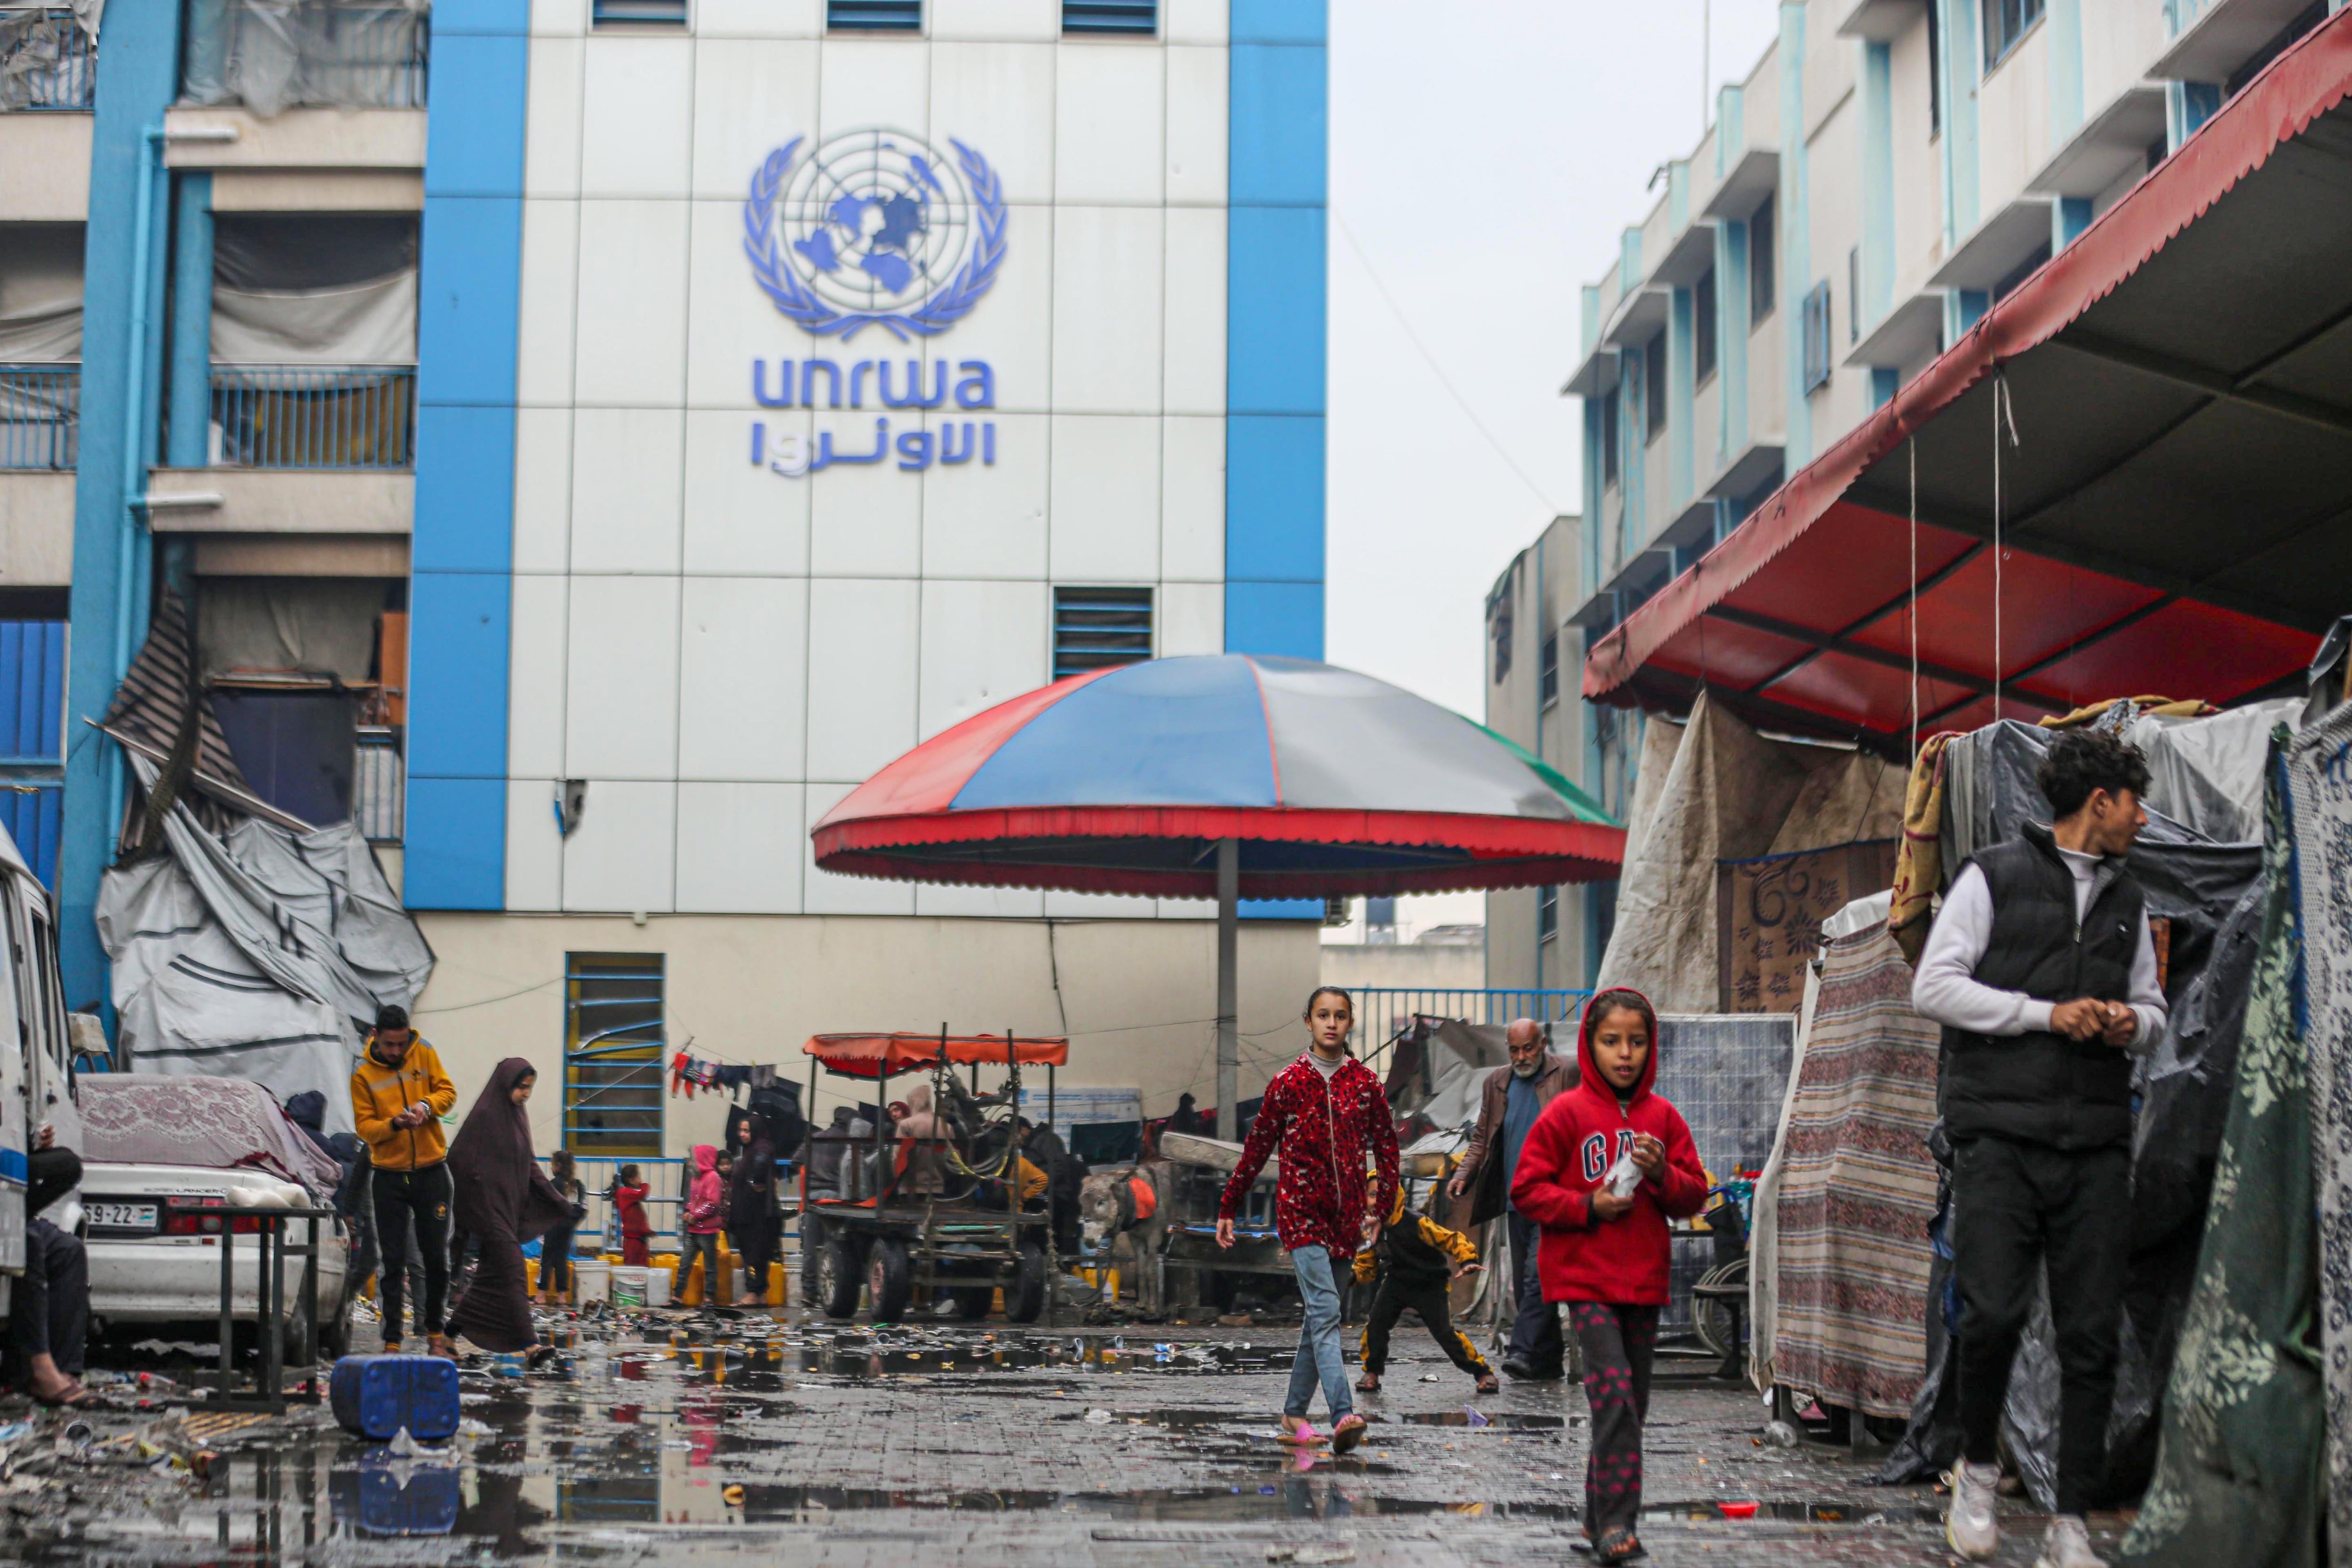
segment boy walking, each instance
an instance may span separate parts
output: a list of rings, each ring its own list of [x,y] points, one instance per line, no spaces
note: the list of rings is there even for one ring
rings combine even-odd
[[[1378,1392],[1388,1358],[1390,1335],[1404,1310],[1417,1312],[1437,1344],[1459,1369],[1475,1378],[1479,1394],[1496,1393],[1500,1385],[1490,1367],[1465,1334],[1451,1325],[1449,1294],[1453,1279],[1481,1268],[1475,1245],[1462,1233],[1442,1226],[1420,1212],[1407,1208],[1400,1184],[1385,1224],[1378,1229],[1378,1241],[1355,1256],[1354,1279],[1359,1285],[1370,1282],[1378,1271],[1380,1279],[1361,1340],[1362,1375],[1355,1385],[1359,1392]]]

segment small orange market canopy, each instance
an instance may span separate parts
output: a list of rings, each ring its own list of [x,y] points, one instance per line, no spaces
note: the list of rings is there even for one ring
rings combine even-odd
[[[1013,1036],[961,1036],[895,1032],[825,1034],[810,1037],[803,1050],[832,1072],[866,1079],[886,1079],[946,1060],[954,1065],[1019,1063],[1023,1065],[1057,1067],[1068,1063],[1068,1042],[1063,1037],[1021,1037]]]

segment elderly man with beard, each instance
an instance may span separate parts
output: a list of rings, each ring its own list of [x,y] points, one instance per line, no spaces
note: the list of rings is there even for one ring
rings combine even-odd
[[[1448,1184],[1448,1195],[1456,1200],[1475,1191],[1471,1223],[1480,1222],[1504,1211],[1523,1143],[1538,1116],[1555,1096],[1577,1084],[1577,1070],[1571,1060],[1547,1052],[1542,1026],[1523,1017],[1509,1024],[1506,1037],[1509,1063],[1492,1071],[1484,1084],[1479,1117],[1462,1162]],[[1545,1301],[1536,1267],[1538,1226],[1513,1208],[1507,1212],[1517,1310],[1503,1370],[1518,1380],[1556,1380],[1564,1374],[1564,1342],[1557,1312]]]

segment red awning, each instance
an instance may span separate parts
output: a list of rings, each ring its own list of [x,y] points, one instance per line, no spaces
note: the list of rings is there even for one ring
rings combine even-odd
[[[1790,481],[1739,528],[1595,645],[1586,663],[1583,692],[1597,700],[1681,707],[1703,687],[1757,721],[1892,746],[1909,732],[1915,616],[1920,730],[1971,728],[2000,715],[2029,720],[2101,698],[2154,692],[2224,703],[2291,688],[2332,618],[2352,606],[2352,13],[2339,13],[2284,54],[2178,151],[1881,408]],[[1996,394],[2016,437],[1996,447]],[[1995,518],[2001,542],[1996,616]]]
[[[942,1037],[938,1034],[876,1033],[868,1034],[830,1034],[813,1037],[804,1047],[804,1054],[817,1058],[829,1071],[868,1079],[890,1077],[938,1062],[943,1050],[947,1060],[954,1065],[1005,1064],[1009,1043],[1005,1036]],[[1068,1062],[1068,1043],[1064,1037],[1013,1037],[1009,1046],[1021,1065],[1062,1066]]]

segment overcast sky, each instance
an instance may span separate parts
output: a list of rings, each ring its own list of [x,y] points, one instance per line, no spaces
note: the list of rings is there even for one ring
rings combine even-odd
[[[1503,567],[1558,512],[1581,510],[1578,404],[1559,395],[1579,349],[1579,289],[1612,264],[1622,226],[1641,221],[1657,194],[1645,188],[1662,162],[1695,150],[1713,81],[1742,80],[1778,31],[1777,0],[1509,0],[1475,5],[1413,0],[1332,0],[1327,657],[1481,718],[1483,597]],[[1405,900],[1401,935],[1432,924],[1484,920],[1481,894]],[[1329,940],[1361,940],[1353,927],[1327,932]]]
[[[1558,395],[1578,352],[1579,289],[1612,263],[1622,227],[1639,221],[1656,196],[1644,189],[1660,163],[1695,149],[1710,91],[1702,56],[1702,13],[1711,9],[1713,79],[1742,80],[1778,30],[1776,0],[1509,0],[1475,5],[1413,0],[1332,0],[1328,657],[1481,718],[1480,640],[1486,588],[1555,512],[1580,510],[1577,403]]]

